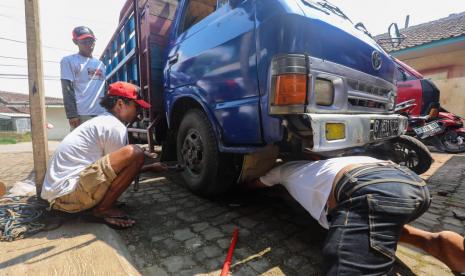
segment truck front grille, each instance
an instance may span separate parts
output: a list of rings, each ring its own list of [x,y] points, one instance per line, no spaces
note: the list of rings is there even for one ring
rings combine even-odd
[[[387,111],[391,100],[390,98],[391,90],[387,88],[377,86],[367,83],[359,81],[353,80],[347,80],[348,88],[348,98],[349,108],[356,109],[360,108],[367,109],[374,109],[378,110]]]

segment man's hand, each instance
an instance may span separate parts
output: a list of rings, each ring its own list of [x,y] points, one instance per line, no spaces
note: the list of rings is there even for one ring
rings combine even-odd
[[[142,166],[142,172],[144,172],[149,171],[158,173],[160,172],[164,172],[168,171],[168,166],[162,163],[158,162],[150,164]]]
[[[152,159],[154,159],[158,157],[158,154],[154,152],[150,152],[150,151],[144,148],[144,153],[145,157]]]
[[[69,121],[69,125],[73,128],[75,128],[79,126],[80,124],[80,120],[77,116],[77,118],[70,118]]]

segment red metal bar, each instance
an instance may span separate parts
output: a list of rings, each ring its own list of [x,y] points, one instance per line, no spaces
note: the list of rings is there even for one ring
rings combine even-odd
[[[233,232],[232,240],[231,241],[226,258],[224,262],[223,267],[221,274],[221,276],[228,276],[229,270],[231,265],[233,253],[237,242],[238,236],[238,230],[236,227]]]

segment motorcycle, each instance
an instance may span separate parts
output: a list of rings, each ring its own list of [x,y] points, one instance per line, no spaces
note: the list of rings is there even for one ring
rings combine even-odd
[[[410,113],[412,109],[416,106],[415,100],[408,100],[397,105],[396,110],[398,113],[408,117],[409,125],[406,134],[417,138],[427,144],[435,146],[438,149],[450,153],[460,153],[465,152],[465,129],[463,126],[463,119],[460,117],[443,109],[439,112],[432,112],[425,116],[412,116]]]
[[[393,161],[393,162],[407,167],[416,173],[421,174],[427,171],[433,162],[432,156],[428,148],[418,139],[414,137],[406,135],[402,135],[398,137],[381,143],[376,143],[364,148],[355,149],[346,155],[360,155],[358,154],[368,155],[380,159]],[[396,112],[401,113],[403,116],[408,115],[408,111],[412,110],[415,107],[414,100],[408,100],[410,101],[403,102],[396,105]],[[421,120],[421,119],[425,120],[426,118],[415,117],[415,119]],[[413,120],[413,116],[408,116],[409,120]]]
[[[433,162],[432,156],[428,148],[419,140],[413,137],[405,135],[402,135],[398,137],[377,145],[373,145],[363,151],[362,154],[371,156],[378,159],[389,160],[400,165],[407,167],[418,174],[422,174],[428,170]]]

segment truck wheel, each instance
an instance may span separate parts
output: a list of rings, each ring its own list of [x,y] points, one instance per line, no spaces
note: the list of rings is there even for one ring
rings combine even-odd
[[[394,162],[407,167],[416,173],[421,174],[427,171],[430,167],[433,161],[431,154],[427,147],[420,141],[413,137],[405,135],[401,135],[401,136],[390,141],[392,145],[391,153],[391,157],[390,159]]]
[[[182,173],[183,180],[188,189],[198,195],[208,197],[217,195],[227,190],[232,183],[236,180],[233,176],[227,174],[235,169],[231,167],[227,168],[230,163],[225,156],[219,153],[216,138],[212,127],[208,119],[204,113],[197,108],[186,113],[181,122],[178,131],[176,149],[178,162],[186,166],[186,168]]]

